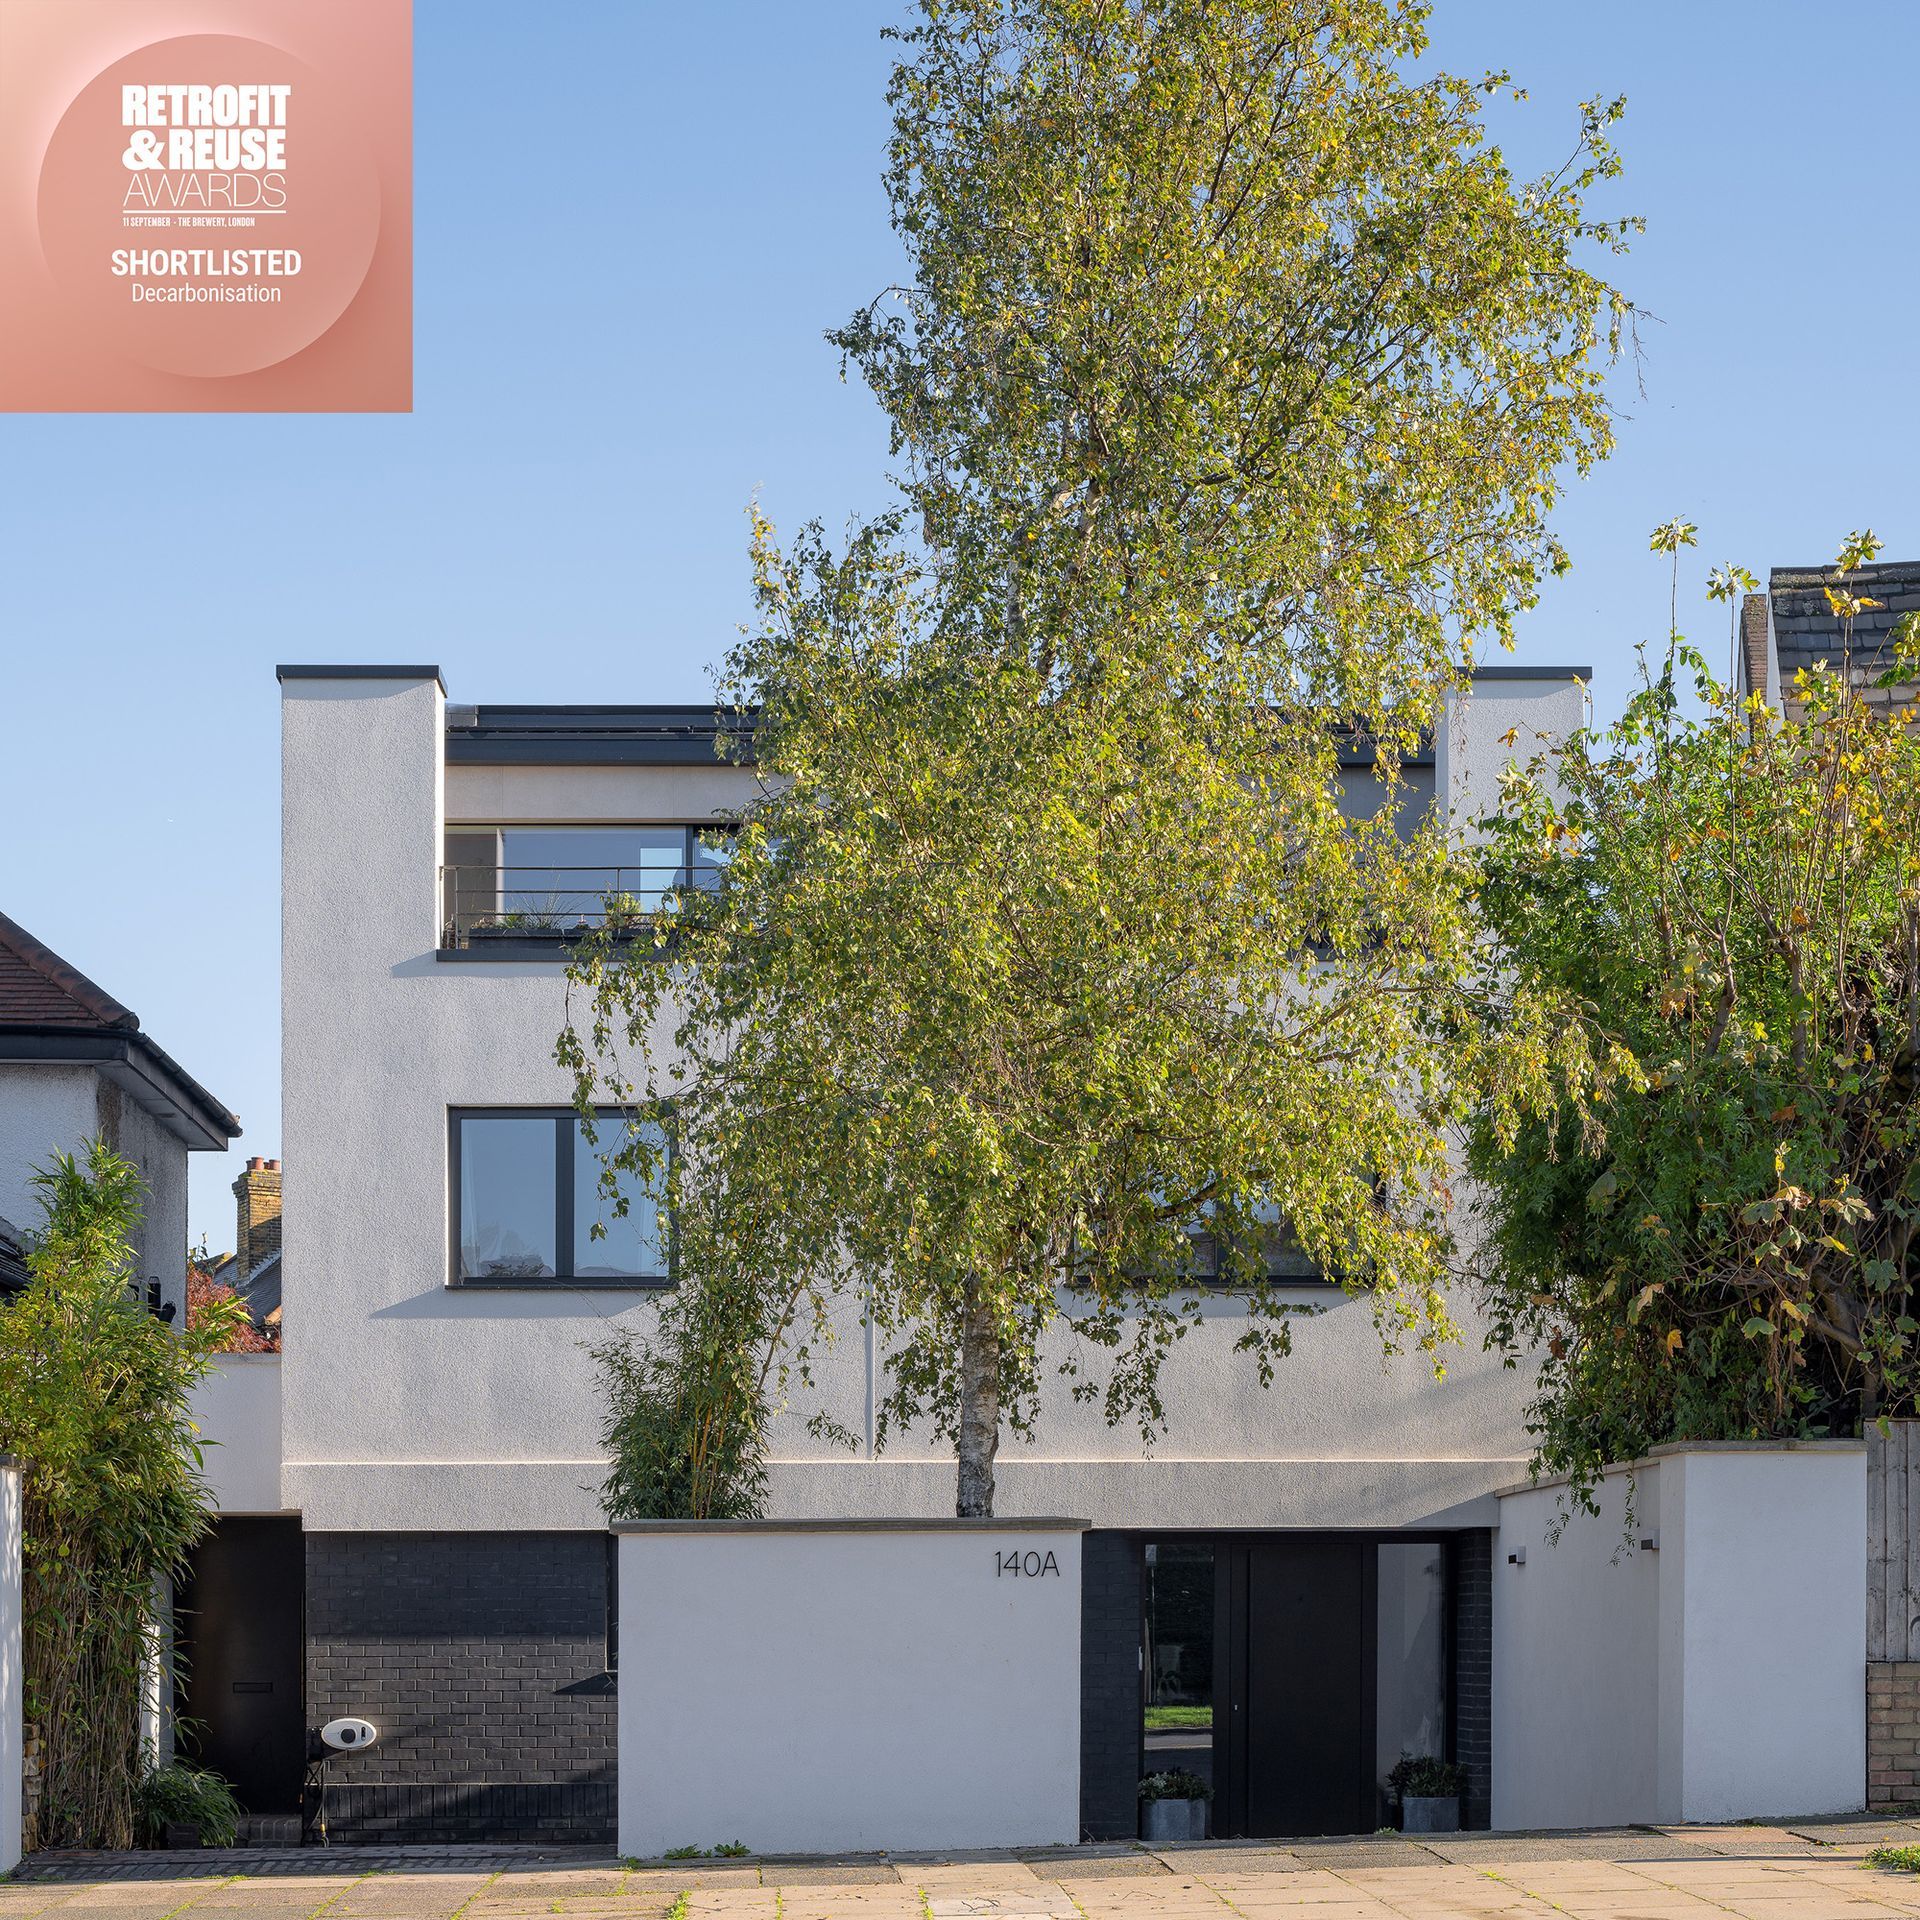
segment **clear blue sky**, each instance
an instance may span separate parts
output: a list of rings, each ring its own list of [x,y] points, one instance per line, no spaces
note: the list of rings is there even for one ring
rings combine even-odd
[[[880,499],[885,438],[864,391],[843,384],[820,334],[889,278],[894,258],[879,182],[890,0],[721,0],[696,8],[655,0],[417,0],[417,401],[412,417],[0,417],[0,905],[138,1010],[154,1037],[243,1118],[241,1152],[278,1153],[277,660],[436,660],[463,701],[693,700],[747,605],[744,508],[756,488],[778,522],[843,517]],[[1825,560],[1850,527],[1873,524],[1895,558],[1920,557],[1911,81],[1920,64],[1920,11],[1907,0],[1615,0],[1439,0],[1435,54],[1457,69],[1510,68],[1533,96],[1501,129],[1517,161],[1558,160],[1583,95],[1627,93],[1626,177],[1609,198],[1650,223],[1619,277],[1647,310],[1643,397],[1624,379],[1619,454],[1562,512],[1576,570],[1523,625],[1520,659],[1592,664],[1603,714],[1619,706],[1637,638],[1662,630],[1665,592],[1646,531],[1679,512],[1703,530],[1682,589],[1698,634],[1719,633],[1697,593],[1707,565],[1723,556],[1764,568]],[[195,1156],[193,1231],[228,1247],[235,1157]]]

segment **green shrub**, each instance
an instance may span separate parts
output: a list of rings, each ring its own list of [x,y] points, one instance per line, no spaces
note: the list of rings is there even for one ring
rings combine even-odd
[[[196,1829],[204,1846],[229,1847],[237,1842],[241,1810],[227,1781],[218,1774],[179,1762],[153,1769],[142,1778],[135,1798],[140,1837],[149,1844],[161,1843],[169,1826],[188,1826]]]
[[[1388,1784],[1397,1798],[1454,1798],[1464,1792],[1467,1783],[1465,1767],[1428,1756],[1416,1756],[1405,1752],[1388,1775]]]
[[[1141,1801],[1172,1800],[1212,1800],[1213,1788],[1197,1775],[1183,1768],[1147,1774],[1140,1781],[1138,1797]]]

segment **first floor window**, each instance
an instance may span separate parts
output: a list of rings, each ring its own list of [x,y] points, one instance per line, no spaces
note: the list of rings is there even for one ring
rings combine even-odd
[[[659,1184],[620,1170],[612,1196],[603,1191],[601,1154],[616,1151],[633,1127],[665,1161],[666,1139],[657,1122],[632,1122],[616,1111],[596,1117],[597,1145],[588,1142],[580,1117],[570,1109],[456,1109],[451,1116],[454,1281],[501,1284],[567,1281],[662,1285],[671,1278],[660,1212]]]

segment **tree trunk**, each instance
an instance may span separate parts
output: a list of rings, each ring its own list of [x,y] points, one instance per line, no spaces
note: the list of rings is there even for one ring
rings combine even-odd
[[[999,1377],[1002,1338],[991,1307],[978,1285],[969,1289],[962,1330],[956,1509],[959,1518],[992,1518],[994,1508],[994,1467],[1000,1428]]]

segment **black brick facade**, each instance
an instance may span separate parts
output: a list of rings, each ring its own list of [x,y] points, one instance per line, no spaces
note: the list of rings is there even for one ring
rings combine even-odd
[[[383,1844],[514,1840],[605,1843],[615,1838],[616,1702],[607,1666],[611,1560],[608,1537],[594,1532],[310,1534],[306,1535],[307,1697],[310,1724],[354,1713],[375,1722],[381,1738],[367,1752],[338,1754],[328,1764],[328,1829],[336,1841]]]
[[[1136,1535],[1092,1530],[1083,1536],[1081,1663],[1081,1823],[1083,1837],[1090,1840],[1133,1839],[1137,1833],[1137,1794],[1142,1765],[1141,1650],[1142,1544]]]
[[[1467,1530],[1457,1535],[1455,1565],[1454,1717],[1456,1762],[1467,1770],[1467,1788],[1462,1800],[1462,1822],[1467,1829],[1484,1830],[1490,1826],[1492,1617],[1492,1533],[1487,1530]]]

